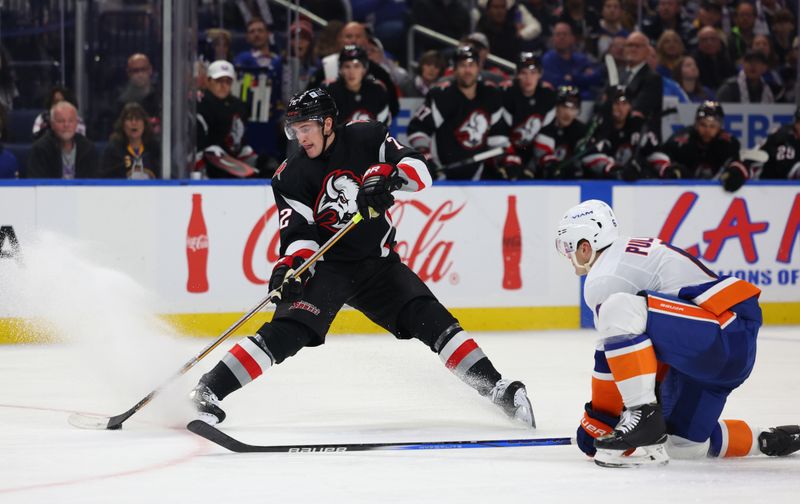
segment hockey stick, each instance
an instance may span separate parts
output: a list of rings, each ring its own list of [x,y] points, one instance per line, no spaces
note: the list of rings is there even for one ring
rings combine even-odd
[[[437,168],[435,171],[438,172],[446,171],[463,167],[472,164],[481,162],[493,158],[497,157],[505,153],[505,149],[510,145],[507,141],[503,145],[499,145],[493,148],[470,157],[466,159],[448,164]]]
[[[253,308],[246,313],[215,340],[182,366],[180,370],[124,413],[111,417],[78,413],[73,413],[68,419],[69,424],[79,428],[102,430],[106,429],[113,430],[120,429],[123,423],[147,404],[170,383],[184,374],[216,348],[234,332],[269,303],[272,297],[277,293],[273,290]],[[357,224],[364,218],[358,213],[339,230],[297,269],[293,274],[293,278],[298,278],[309,268],[328,250]]]
[[[200,420],[193,420],[187,426],[188,430],[230,451],[237,453],[320,453],[366,451],[451,449],[547,446],[575,444],[572,438],[542,438],[524,439],[449,441],[417,442],[359,443],[303,445],[253,445],[244,443],[231,437],[214,427]]]

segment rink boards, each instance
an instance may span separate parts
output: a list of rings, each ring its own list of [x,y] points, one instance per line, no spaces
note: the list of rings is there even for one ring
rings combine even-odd
[[[420,194],[399,193],[391,215],[398,228],[398,253],[470,330],[511,330],[569,328],[592,324],[590,313],[580,305],[580,282],[569,264],[554,249],[554,229],[564,211],[584,198],[600,198],[612,203],[624,234],[659,237],[698,255],[712,270],[745,278],[761,287],[767,323],[800,323],[800,186],[787,184],[751,184],[732,196],[715,184],[621,184],[584,182],[543,184],[442,184]],[[85,245],[96,264],[126,273],[152,293],[161,314],[188,334],[217,335],[264,296],[270,271],[278,256],[278,215],[269,185],[249,183],[170,183],[134,185],[34,185],[18,182],[0,188],[0,267],[7,272],[19,265],[27,247],[35,247],[40,233],[53,231]],[[192,292],[187,288],[188,272],[187,249],[200,243],[187,237],[194,193],[201,195],[208,247],[207,292]],[[9,301],[15,294],[0,286],[0,341],[15,341],[19,321],[42,313],[21,312]],[[344,309],[331,330],[335,333],[361,333],[381,331],[361,315]],[[270,317],[254,319],[243,331],[252,331]]]

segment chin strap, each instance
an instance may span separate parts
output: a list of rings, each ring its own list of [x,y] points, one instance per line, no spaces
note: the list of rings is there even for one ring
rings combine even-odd
[[[576,257],[574,253],[570,255],[570,259],[574,266],[578,269],[582,269],[588,274],[594,261],[596,257],[596,251],[592,248],[591,256],[587,262],[583,265],[578,264]]]

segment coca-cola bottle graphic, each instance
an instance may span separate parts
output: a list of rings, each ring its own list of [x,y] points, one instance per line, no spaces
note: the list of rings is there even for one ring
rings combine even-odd
[[[520,266],[522,253],[521,231],[516,208],[516,195],[508,195],[508,209],[503,231],[502,247],[504,271],[502,284],[504,289],[512,290],[521,288],[522,286]]]
[[[207,230],[202,209],[202,194],[192,194],[192,210],[187,231],[186,249],[188,270],[187,291],[193,293],[202,293],[208,291],[209,287],[207,275],[207,267],[209,243],[207,234]]]

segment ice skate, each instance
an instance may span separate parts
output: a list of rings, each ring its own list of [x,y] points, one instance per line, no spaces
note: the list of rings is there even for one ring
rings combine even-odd
[[[528,398],[524,384],[518,381],[499,380],[491,391],[490,396],[492,402],[502,408],[507,415],[533,428],[536,427],[535,420],[531,404]]]
[[[775,427],[761,433],[758,438],[759,448],[762,453],[769,456],[786,456],[800,450],[800,426],[796,425],[786,425],[784,426]]]
[[[667,439],[666,429],[660,405],[654,402],[624,410],[620,421],[611,434],[596,439],[594,444],[597,449],[594,459],[596,464],[605,467],[636,467],[646,465],[662,465],[668,463],[669,459],[665,446]]]
[[[214,393],[202,381],[191,391],[189,396],[193,406],[197,411],[197,419],[201,420],[213,426],[224,421],[226,415],[220,406],[220,401]]]

